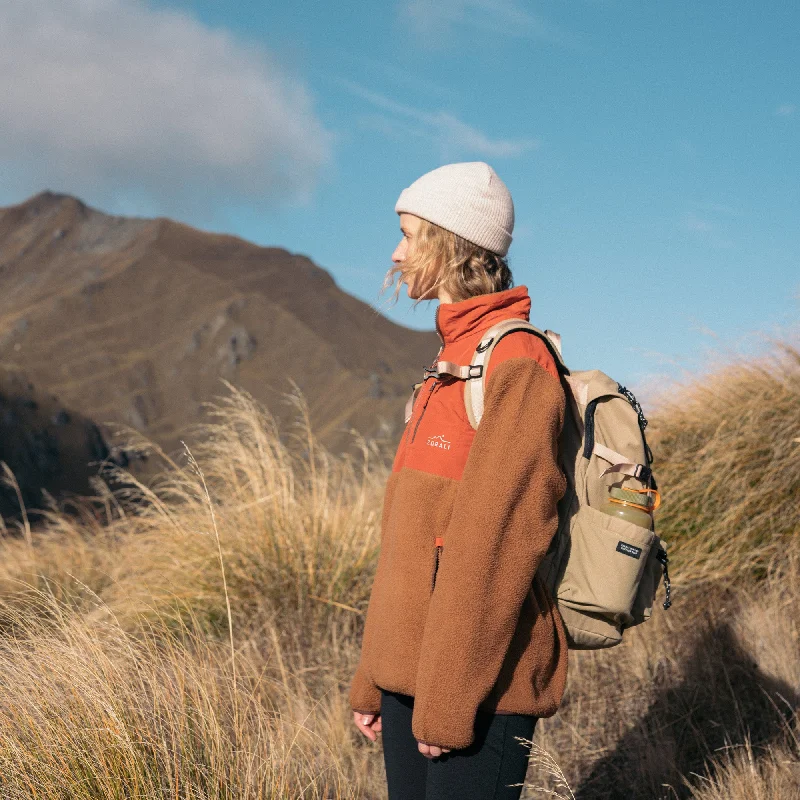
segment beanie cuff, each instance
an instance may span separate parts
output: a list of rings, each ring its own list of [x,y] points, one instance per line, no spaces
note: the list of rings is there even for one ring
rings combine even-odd
[[[512,234],[489,218],[484,218],[478,221],[469,213],[458,214],[448,213],[430,203],[423,202],[412,194],[412,186],[402,190],[395,206],[396,213],[410,213],[452,232],[475,245],[501,256],[506,256],[512,240]]]

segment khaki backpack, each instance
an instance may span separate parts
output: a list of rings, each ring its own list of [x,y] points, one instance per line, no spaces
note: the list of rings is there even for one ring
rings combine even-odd
[[[482,416],[486,364],[500,339],[513,331],[526,331],[543,339],[556,362],[568,403],[559,445],[559,459],[567,480],[567,489],[559,504],[559,526],[538,573],[555,600],[566,627],[570,649],[600,649],[620,643],[623,631],[649,619],[659,584],[664,579],[666,594],[664,609],[671,606],[666,544],[653,531],[599,511],[598,506],[607,498],[609,486],[657,489],[650,465],[653,459],[643,432],[647,422],[636,399],[628,390],[600,370],[569,371],[561,356],[561,336],[551,331],[542,331],[524,319],[509,318],[492,326],[482,338],[469,365],[461,366],[441,360],[429,372],[463,379],[465,405],[470,424],[476,429]]]

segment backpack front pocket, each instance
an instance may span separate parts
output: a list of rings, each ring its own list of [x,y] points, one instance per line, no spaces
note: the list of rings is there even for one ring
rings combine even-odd
[[[619,629],[626,627],[633,621],[632,611],[642,577],[649,560],[651,547],[657,537],[653,531],[599,511],[591,506],[583,505],[571,521],[569,561],[558,591],[559,605],[606,619]]]

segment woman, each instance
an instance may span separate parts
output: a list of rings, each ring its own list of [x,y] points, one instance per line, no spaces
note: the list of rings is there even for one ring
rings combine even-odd
[[[514,737],[531,738],[536,720],[556,713],[566,681],[567,647],[563,625],[554,603],[535,573],[557,528],[557,504],[567,487],[556,456],[565,410],[565,396],[553,358],[540,338],[519,330],[500,339],[487,367],[484,413],[477,431],[470,426],[464,405],[464,381],[428,370],[399,445],[385,491],[381,527],[381,549],[366,616],[360,661],[348,694],[357,727],[374,742],[381,731],[390,800],[519,798],[525,774],[529,749]],[[509,190],[487,163],[472,162],[445,165],[422,176],[401,193],[396,206],[403,238],[394,253],[385,286],[399,273],[396,295],[402,281],[415,301],[439,298],[435,325],[442,344],[436,358],[467,365],[485,330],[506,317],[529,319],[530,301],[526,286],[513,287],[506,257],[515,220]]]

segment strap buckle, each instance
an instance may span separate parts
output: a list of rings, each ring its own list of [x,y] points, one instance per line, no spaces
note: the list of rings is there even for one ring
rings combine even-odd
[[[424,368],[424,380],[432,376],[439,378],[451,375],[460,379],[467,380],[473,378],[481,378],[483,374],[483,364],[471,364],[463,366],[458,365],[453,366],[446,362],[445,366],[448,368],[440,372],[438,367],[428,367]]]
[[[637,464],[635,469],[634,476],[635,477],[644,483],[649,483],[652,476],[652,471],[650,467],[642,464]]]

